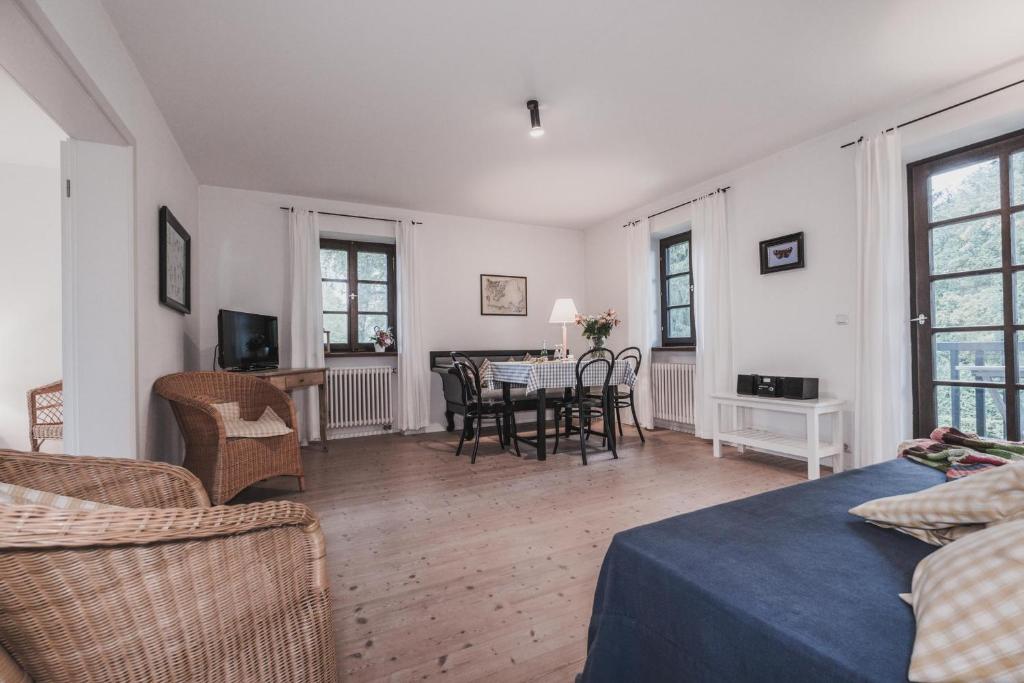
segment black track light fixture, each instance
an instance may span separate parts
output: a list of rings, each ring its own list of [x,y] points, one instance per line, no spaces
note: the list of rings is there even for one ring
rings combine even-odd
[[[537,99],[532,99],[527,102],[527,107],[530,114],[531,127],[530,131],[530,135],[535,138],[543,136],[545,131],[541,124],[539,110],[539,103]]]

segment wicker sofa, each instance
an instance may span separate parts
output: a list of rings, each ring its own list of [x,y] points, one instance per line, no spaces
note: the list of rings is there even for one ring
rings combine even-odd
[[[295,407],[288,395],[268,382],[246,374],[226,372],[183,372],[160,377],[154,385],[154,391],[170,402],[185,440],[186,450],[184,465],[202,481],[214,504],[224,504],[248,486],[275,476],[296,476],[300,491],[304,489],[304,482]],[[253,438],[227,438],[223,418],[211,404],[216,401],[238,401],[243,419],[255,420],[269,405],[293,431],[281,436]]]
[[[266,681],[315,682],[337,680],[323,537],[317,520],[305,506],[285,501],[212,507],[200,481],[183,468],[151,462],[0,451],[0,481],[124,507],[129,509],[65,510],[33,505],[0,505],[0,681],[94,682],[155,680],[166,681]]]

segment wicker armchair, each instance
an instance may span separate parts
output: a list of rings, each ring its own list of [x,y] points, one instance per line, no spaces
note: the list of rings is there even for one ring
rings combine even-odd
[[[186,443],[186,455],[183,465],[202,480],[214,504],[224,504],[249,485],[276,476],[297,476],[300,491],[305,488],[294,404],[287,394],[261,379],[239,373],[219,372],[184,372],[161,377],[154,385],[155,392],[170,402]],[[239,402],[243,419],[257,419],[268,405],[294,430],[282,436],[254,438],[226,438],[223,416],[211,406],[213,400]]]
[[[210,507],[201,483],[184,469],[158,463],[0,451],[0,480],[131,508],[87,511],[0,504],[0,681],[51,682],[205,681],[316,682],[337,680],[323,537],[317,520],[305,506],[286,502]]]
[[[28,403],[30,448],[34,452],[39,452],[42,442],[48,439],[63,439],[63,384],[61,380],[29,390],[27,394]]]

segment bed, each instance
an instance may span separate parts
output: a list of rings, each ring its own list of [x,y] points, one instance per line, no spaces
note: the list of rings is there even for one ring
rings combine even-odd
[[[716,506],[619,533],[613,539],[601,569],[588,636],[588,656],[581,679],[584,683],[663,681],[859,681],[906,681],[915,627],[912,610],[897,595],[908,591],[916,564],[936,548],[890,529],[877,528],[847,513],[848,509],[869,499],[915,491],[944,482],[944,473],[900,459]]]

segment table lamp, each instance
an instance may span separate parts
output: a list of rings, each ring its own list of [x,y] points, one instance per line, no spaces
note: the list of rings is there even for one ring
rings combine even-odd
[[[555,301],[548,323],[562,323],[562,339],[563,357],[568,356],[567,335],[567,331],[566,324],[575,322],[577,311],[574,301],[570,298],[560,298]]]

